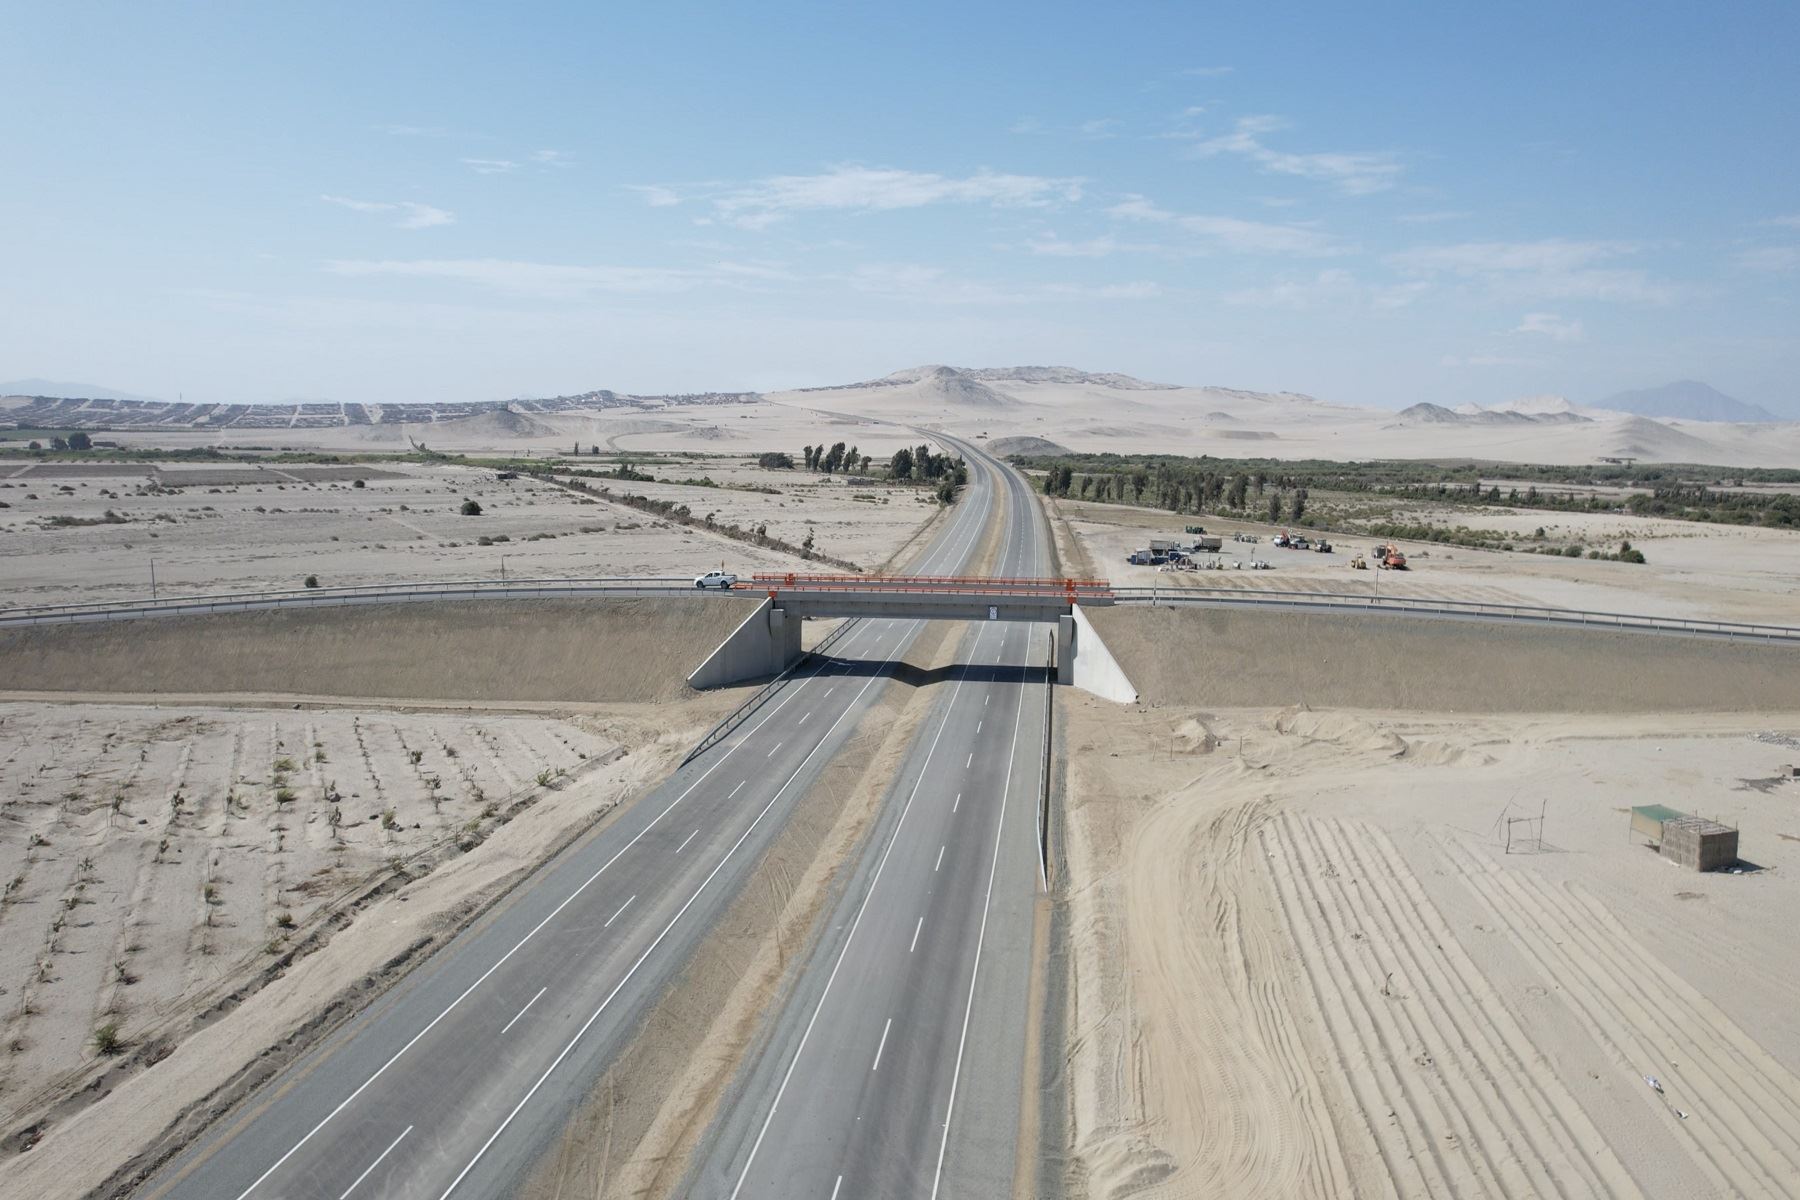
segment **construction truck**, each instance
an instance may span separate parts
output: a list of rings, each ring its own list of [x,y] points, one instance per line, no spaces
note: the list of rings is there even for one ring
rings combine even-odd
[[[1383,570],[1407,570],[1407,558],[1394,543],[1390,543],[1377,550],[1378,559],[1376,564]]]
[[[1368,570],[1368,565],[1364,556],[1360,553],[1355,555],[1350,559],[1348,564],[1349,568],[1356,570]]]

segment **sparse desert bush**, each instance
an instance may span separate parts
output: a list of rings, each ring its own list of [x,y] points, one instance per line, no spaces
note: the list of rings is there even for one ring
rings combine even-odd
[[[383,811],[380,820],[381,827],[385,830],[392,831],[400,829],[400,825],[397,819],[395,810],[390,808]]]
[[[537,786],[541,788],[548,787],[552,781],[553,775],[552,771],[548,769],[543,769],[538,772],[535,778]]]
[[[296,799],[296,794],[291,788],[285,787],[276,788],[274,795],[275,802],[279,806],[291,803]]]
[[[419,749],[414,749],[408,751],[410,762],[414,765],[418,765],[422,761],[423,751]]]
[[[93,1040],[96,1051],[103,1056],[117,1055],[125,1046],[118,1022],[108,1022],[95,1029]]]
[[[365,480],[358,478],[353,481],[351,486],[356,489],[363,489],[365,486]]]
[[[292,758],[284,757],[277,760],[274,765],[274,771],[281,774],[290,773],[296,769],[295,763]]]
[[[468,516],[478,516],[482,515],[482,507],[479,503],[472,499],[465,499],[462,504],[460,509],[461,515]]]
[[[303,581],[306,588],[318,588],[320,585],[316,574],[308,574]]]

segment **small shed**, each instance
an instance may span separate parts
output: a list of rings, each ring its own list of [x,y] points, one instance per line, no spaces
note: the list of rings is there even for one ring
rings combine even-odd
[[[1690,869],[1703,872],[1721,870],[1734,864],[1738,859],[1739,830],[1709,819],[1687,814],[1663,805],[1644,805],[1631,808],[1631,832],[1656,845],[1661,856]]]

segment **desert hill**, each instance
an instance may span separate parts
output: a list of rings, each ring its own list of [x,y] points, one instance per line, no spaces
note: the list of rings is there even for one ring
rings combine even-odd
[[[1683,380],[1657,387],[1620,392],[1600,402],[1598,408],[1653,418],[1671,418],[1697,421],[1746,423],[1778,421],[1779,417],[1761,406],[1735,399],[1702,382]]]

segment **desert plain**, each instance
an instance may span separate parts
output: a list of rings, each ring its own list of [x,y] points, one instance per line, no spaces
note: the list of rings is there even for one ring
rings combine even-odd
[[[1042,1126],[1034,1194],[1077,1197],[1400,1196],[1792,1196],[1800,1193],[1800,967],[1790,932],[1800,921],[1800,674],[1792,648],[1743,641],[1461,624],[1448,633],[1399,616],[1115,611],[1097,624],[1140,694],[1130,706],[1060,689]],[[163,1072],[185,1111],[230,1103],[246,1066],[387,985],[567,840],[633,803],[738,696],[685,690],[679,666],[730,629],[729,603],[675,623],[619,608],[563,699],[503,683],[430,687],[430,629],[395,625],[406,688],[368,682],[164,689],[119,646],[115,687],[103,656],[48,679],[30,672],[42,645],[2,632],[0,699],[0,954],[8,1051],[0,1075],[6,1153],[17,1156],[75,1112],[121,1139],[108,1176],[167,1124],[119,1083]],[[878,480],[882,459],[939,429],[1023,453],[1102,452],[1579,462],[1621,454],[1753,468],[1800,461],[1796,427],[1753,428],[1598,415],[1583,423],[1413,423],[1299,397],[1121,384],[1106,377],[980,377],[925,369],[875,383],[717,404],[246,433],[131,430],[122,444],[249,455],[217,463],[0,460],[0,606],[143,599],[154,558],[159,593],[180,595],[429,580],[693,574],[816,567],[799,545],[861,571],[890,566],[944,515],[929,493]],[[1611,513],[1408,508],[1409,519],[1467,522],[1513,538],[1641,548],[1644,564],[1404,541],[1409,571],[1350,571],[1347,558],[1385,541],[1346,529],[1331,556],[1271,549],[1279,523],[1043,497],[1064,572],[1157,589],[1314,592],[1800,626],[1800,533]],[[1630,838],[1627,810],[1656,802],[1738,827],[1742,864],[1717,875],[1683,872]],[[1221,571],[1171,572],[1125,564],[1129,551],[1198,520],[1226,538]],[[760,466],[758,456],[822,441],[858,443],[878,466],[866,480]],[[684,521],[557,483],[623,464],[654,479],[587,481],[688,510]],[[549,479],[408,453],[415,438],[436,452],[542,459]],[[516,617],[494,618],[524,657],[585,633],[565,612],[533,643]],[[232,633],[235,662],[259,634],[253,622]],[[274,461],[278,449],[345,461]]]

